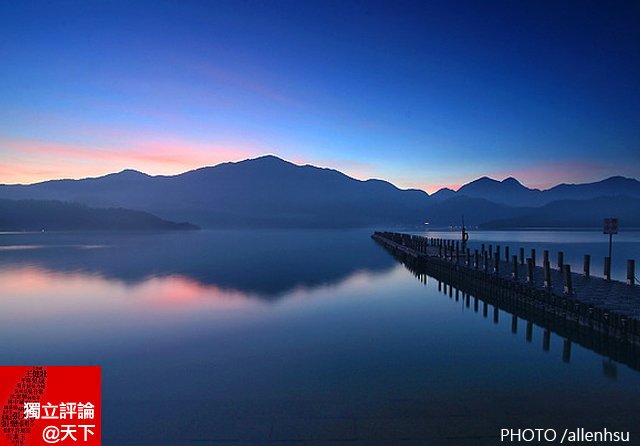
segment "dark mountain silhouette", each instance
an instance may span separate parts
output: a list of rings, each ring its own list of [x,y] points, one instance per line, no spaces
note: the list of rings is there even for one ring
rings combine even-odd
[[[424,211],[428,204],[428,194],[418,190],[401,190],[387,182],[379,180],[359,181],[332,169],[296,165],[273,156],[264,157],[198,169],[174,176],[150,176],[134,171],[128,170],[98,178],[54,181],[24,186],[0,186],[0,197],[53,199],[143,210],[170,220],[185,220],[209,227],[359,227],[424,221]]]
[[[536,214],[536,208],[561,200],[576,200],[576,207],[586,207],[575,215],[591,215],[578,226],[585,227],[604,217],[603,210],[592,207],[586,200],[602,197],[619,197],[623,195],[640,200],[640,182],[631,178],[613,177],[596,183],[573,185],[563,184],[548,190],[529,189],[512,177],[499,181],[484,177],[462,186],[457,192],[445,188],[430,196],[422,190],[402,190],[383,180],[357,180],[335,170],[307,165],[297,165],[270,155],[257,158],[205,167],[173,176],[151,176],[131,169],[101,177],[76,180],[57,180],[29,185],[0,185],[0,198],[54,200],[87,204],[94,207],[134,209],[150,213],[171,221],[189,221],[205,227],[230,228],[276,228],[385,227],[421,225],[425,222],[438,225],[459,225],[463,214],[470,225],[509,220]]]
[[[615,196],[624,195],[640,199],[640,182],[634,179],[617,176],[593,183],[581,184],[562,184],[547,190],[532,189],[524,186],[514,178],[508,178],[502,181],[498,181],[487,177],[483,177],[464,185],[457,191],[452,193],[451,189],[442,189],[431,196],[440,196],[447,199],[457,196],[466,196],[488,200],[497,203],[513,206],[528,206],[539,207],[560,200],[585,200],[605,196]]]
[[[508,205],[533,206],[540,205],[542,192],[540,190],[527,188],[515,179],[511,177],[501,181],[494,180],[487,177],[483,177],[464,185],[456,192],[456,195],[463,195],[471,197],[484,199],[496,203]]]
[[[481,225],[484,228],[524,228],[529,227],[533,228],[548,227],[574,227],[578,228],[593,227],[602,227],[604,217],[615,217],[619,219],[620,226],[626,228],[640,228],[640,199],[623,196],[615,196],[613,197],[601,197],[588,200],[563,200],[555,201],[540,208],[532,209],[516,217],[491,221]]]
[[[605,196],[620,196],[622,195],[634,198],[640,198],[640,182],[635,179],[616,176],[597,182],[585,184],[561,184],[543,192],[549,201],[569,199],[574,200],[585,200]]]
[[[436,192],[431,195],[430,198],[432,202],[441,202],[447,200],[456,196],[456,191],[453,190],[449,188],[442,188]]]
[[[453,219],[451,224],[458,224],[454,218],[456,208],[465,215],[467,222],[486,228],[544,227],[601,227],[604,217],[618,217],[624,227],[631,228],[640,227],[640,182],[634,179],[617,176],[593,183],[581,184],[562,184],[547,190],[530,189],[524,186],[513,177],[500,181],[484,177],[462,186],[458,191],[444,190],[442,197],[450,197],[442,202],[440,207],[434,206],[430,208],[439,217],[449,216]]]
[[[531,208],[518,208],[496,203],[483,199],[464,196],[457,196],[442,202],[435,203],[428,208],[427,213],[430,225],[445,226],[457,226],[461,224],[463,214],[465,220],[465,224],[469,226],[476,226],[488,221],[494,220],[498,215],[501,218],[511,218],[519,216],[531,210]]]
[[[0,230],[6,231],[79,230],[170,230],[198,229],[197,227],[188,223],[175,223],[161,219],[145,212],[122,209],[102,209],[90,208],[80,203],[70,203],[51,200],[14,200],[0,199]]]

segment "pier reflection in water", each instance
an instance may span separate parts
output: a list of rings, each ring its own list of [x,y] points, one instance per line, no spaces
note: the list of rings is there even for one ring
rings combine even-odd
[[[289,420],[351,425],[347,440],[388,438],[390,432],[428,444],[433,435],[454,439],[466,425],[465,435],[497,437],[505,421],[521,414],[520,427],[532,416],[539,423],[584,421],[596,427],[635,427],[627,418],[637,412],[640,376],[631,358],[638,353],[621,351],[607,340],[510,310],[480,295],[465,293],[422,272],[418,278],[370,239],[370,231],[291,232],[287,231],[225,232],[204,231],[176,234],[27,234],[0,237],[0,270],[3,291],[0,297],[0,354],[2,365],[102,365],[104,445],[122,438],[134,444],[155,444],[157,431],[176,444],[184,426],[192,426],[196,408],[207,408],[196,416],[206,433],[230,427],[219,435],[189,437],[252,443],[243,437],[264,430],[267,440],[291,440],[281,428]],[[317,437],[322,430],[308,429]]]
[[[616,367],[612,360],[626,365],[640,372],[640,347],[628,342],[624,339],[609,335],[597,330],[593,330],[588,326],[582,326],[557,314],[551,313],[546,314],[538,308],[530,309],[519,304],[515,301],[510,301],[508,297],[499,296],[485,289],[480,288],[474,294],[473,299],[474,303],[473,308],[474,313],[478,313],[479,300],[483,300],[483,317],[488,318],[489,306],[493,306],[493,323],[498,324],[500,320],[500,310],[511,316],[511,333],[518,334],[519,317],[526,321],[526,341],[531,343],[533,336],[533,327],[537,324],[543,330],[542,343],[542,349],[546,352],[550,351],[551,331],[562,338],[562,362],[570,363],[572,342],[575,342],[608,358],[607,366],[603,366],[603,375],[609,377],[615,376]],[[416,277],[426,285],[431,274],[438,282],[438,290],[451,299],[455,295],[455,302],[461,301],[464,307],[469,308],[471,298],[470,294],[460,290],[457,286],[465,286],[462,278],[459,285],[448,283],[456,279],[447,274],[449,282],[439,279],[440,271],[436,268],[432,268],[428,265],[406,257],[401,252],[397,252],[393,255]]]
[[[480,299],[476,296],[472,296],[466,293],[461,293],[460,290],[438,280],[438,290],[442,291],[445,296],[448,295],[450,299],[455,293],[455,302],[461,302],[466,308],[470,308],[471,299],[473,299],[473,309],[474,313],[479,313],[479,305]],[[547,328],[539,327],[543,332],[541,347],[543,351],[548,352],[550,348],[551,331]],[[563,344],[562,361],[566,362],[570,362],[572,341],[564,337]],[[534,323],[529,320],[523,320],[526,324],[526,329],[525,341],[531,343],[533,339]],[[518,334],[518,328],[520,321],[517,315],[511,313],[511,330],[512,334]],[[494,306],[492,311],[493,313],[493,322],[498,325],[500,321],[500,307]],[[487,319],[490,305],[485,301],[483,304],[483,309],[482,316]],[[615,364],[610,363],[615,369]],[[449,293],[446,292],[449,288]]]

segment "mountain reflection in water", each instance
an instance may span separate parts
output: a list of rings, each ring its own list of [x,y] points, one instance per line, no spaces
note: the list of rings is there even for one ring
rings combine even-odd
[[[576,416],[582,425],[632,430],[637,420],[640,374],[624,361],[592,351],[582,337],[568,339],[524,315],[516,317],[474,295],[456,301],[456,291],[428,276],[419,279],[370,238],[370,231],[203,231],[179,233],[99,234],[0,234],[0,265],[0,351],[3,365],[100,365],[102,373],[104,444],[117,444],[123,438],[137,444],[159,444],[154,437],[170,424],[179,432],[193,424],[193,409],[204,405],[202,432],[239,422],[237,435],[265,420],[275,426],[280,419],[298,420],[302,417],[325,420],[337,414],[360,426],[389,417],[395,422],[411,416],[415,420],[459,426],[461,414],[481,415],[496,429],[488,432],[497,438],[501,424],[515,413],[538,416],[536,425],[573,426]],[[554,235],[564,241],[571,233]]]
[[[267,299],[275,299],[299,287],[313,288],[337,283],[360,271],[381,272],[395,267],[393,259],[379,254],[379,248],[372,246],[366,232],[308,231],[200,231],[195,232],[139,233],[90,233],[82,234],[60,233],[2,234],[0,250],[0,268],[23,266],[34,266],[51,272],[95,275],[133,285],[158,277],[177,276],[201,286],[241,292]]]

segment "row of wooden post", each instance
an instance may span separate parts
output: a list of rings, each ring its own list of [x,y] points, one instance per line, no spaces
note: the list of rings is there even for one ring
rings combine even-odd
[[[438,247],[438,257],[460,262],[461,252],[460,241],[436,238],[430,238],[397,233],[386,232],[381,234],[391,240],[422,253],[427,253],[427,246]],[[536,262],[536,249],[531,249],[531,256],[525,259],[525,249],[521,247],[519,251],[519,256],[514,255],[509,258],[509,246],[505,246],[504,254],[505,262],[511,260],[512,268],[512,276],[516,281],[518,277],[518,263],[527,265],[527,283],[533,283],[533,273]],[[483,242],[480,252],[476,249],[473,254],[473,266],[478,270],[480,255],[482,259],[483,270],[488,272],[489,260],[493,260],[493,273],[499,273],[501,257],[501,246],[497,245],[494,253],[493,244],[488,244],[488,250]],[[564,263],[564,254],[561,250],[557,255],[557,268],[563,275],[565,293],[573,294],[570,265]],[[551,287],[551,280],[549,254],[548,250],[543,251],[544,285],[547,289]],[[635,285],[635,262],[632,258],[627,263],[627,285]],[[604,276],[606,280],[611,281],[611,257],[604,257]],[[590,277],[590,269],[591,255],[584,255],[583,271],[586,278]],[[466,255],[466,266],[471,268],[471,251],[466,247],[462,255]]]
[[[491,244],[488,245],[488,250],[485,249],[485,244],[481,244],[481,250],[483,261],[483,269],[487,271],[487,259],[494,259],[494,272],[498,274],[499,270],[500,255],[501,249],[500,245],[496,245],[495,255]],[[571,271],[570,265],[564,263],[564,253],[560,250],[557,254],[557,260],[558,270],[562,272],[564,280],[565,290],[566,294],[572,294]],[[533,271],[536,264],[536,250],[531,248],[531,256],[526,258],[527,268],[527,283],[533,283]],[[543,263],[543,267],[545,271],[545,287],[550,288],[550,270],[549,251],[544,249]],[[627,259],[627,285],[635,285],[635,261],[632,259]],[[611,257],[604,257],[604,276],[606,280],[611,281]],[[590,277],[590,264],[591,256],[587,254],[584,257],[583,269],[585,277]],[[514,279],[518,279],[518,272],[517,268],[518,260],[518,256],[513,255],[511,259],[512,263],[512,275]],[[445,240],[444,246],[455,247],[457,261],[459,258],[459,242],[455,240],[455,245],[449,240]],[[525,265],[525,250],[521,247],[519,250],[519,264]],[[505,246],[505,260],[509,261],[509,246]],[[478,261],[477,250],[475,250],[475,267],[478,268]],[[467,266],[469,266],[470,250],[467,248]]]

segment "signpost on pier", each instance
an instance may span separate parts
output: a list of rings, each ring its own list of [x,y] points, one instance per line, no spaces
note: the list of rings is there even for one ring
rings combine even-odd
[[[604,218],[604,227],[603,234],[609,234],[609,253],[608,257],[611,258],[612,254],[612,235],[617,234],[618,232],[618,218]]]
[[[467,242],[469,238],[469,236],[468,232],[466,232],[465,228],[464,219],[464,215],[462,215],[462,249],[465,250],[467,245]]]

